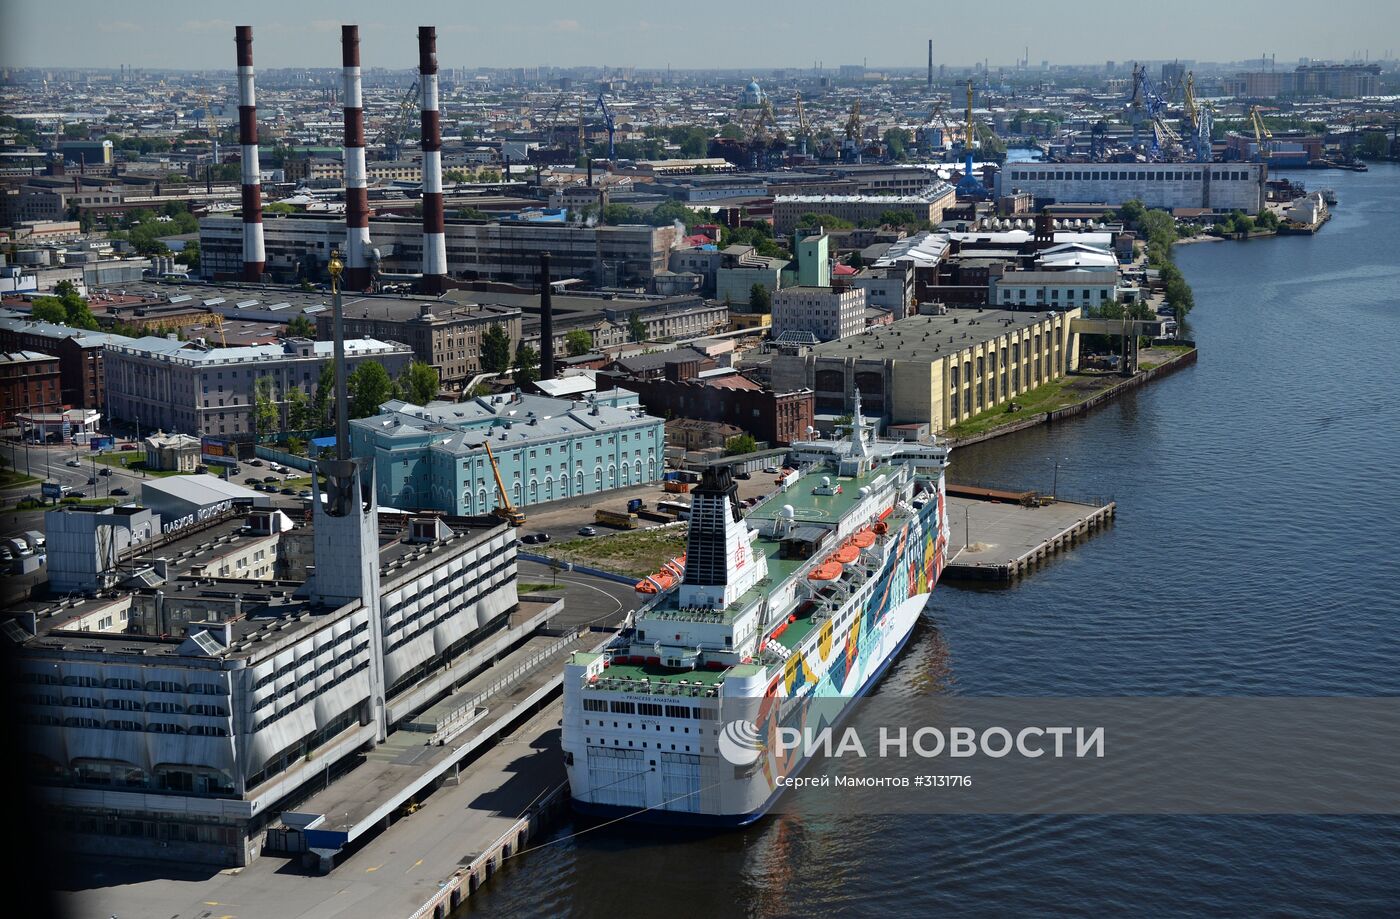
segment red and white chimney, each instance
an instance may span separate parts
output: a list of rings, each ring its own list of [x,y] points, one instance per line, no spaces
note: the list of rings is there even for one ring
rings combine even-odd
[[[358,25],[342,25],[344,132],[344,174],[346,189],[346,235],[344,285],[349,290],[367,290],[370,286],[370,246],[364,118],[361,84]]]
[[[242,280],[246,282],[259,282],[262,278],[266,262],[263,232],[260,175],[252,46],[252,28],[248,26],[236,26],[237,69],[239,90],[239,121],[241,157],[243,243],[242,248],[243,257]]]
[[[447,267],[441,161],[441,137],[438,95],[438,68],[436,54],[436,31],[434,26],[420,26],[418,31],[421,102],[422,200],[422,290],[427,293],[442,293],[446,288]]]

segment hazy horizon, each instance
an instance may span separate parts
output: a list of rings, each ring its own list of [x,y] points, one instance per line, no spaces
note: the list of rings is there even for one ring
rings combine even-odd
[[[407,69],[416,65],[416,26],[435,24],[442,67],[604,66],[646,69],[752,69],[756,75],[774,69],[868,63],[869,68],[922,68],[928,39],[934,39],[934,63],[963,68],[987,59],[992,66],[1011,65],[1029,50],[1030,66],[1181,59],[1225,63],[1274,54],[1279,68],[1292,68],[1301,57],[1335,60],[1392,56],[1400,38],[1400,5],[1348,0],[1322,4],[1288,0],[1254,0],[1226,5],[1198,0],[1176,0],[1168,15],[1129,8],[1106,15],[1097,8],[1006,2],[954,5],[934,11],[926,4],[889,0],[877,7],[811,0],[800,7],[801,18],[783,19],[784,9],[721,1],[701,10],[668,9],[631,0],[608,3],[606,13],[575,3],[541,0],[516,10],[430,0],[413,5],[396,24],[384,22],[385,5],[357,0],[292,6],[271,0],[245,0],[238,4],[172,6],[147,0],[132,0],[122,5],[75,0],[58,8],[32,3],[9,5],[0,15],[0,52],[7,67],[232,70],[234,25],[254,26],[256,67],[339,67],[339,24],[359,22],[365,68]]]

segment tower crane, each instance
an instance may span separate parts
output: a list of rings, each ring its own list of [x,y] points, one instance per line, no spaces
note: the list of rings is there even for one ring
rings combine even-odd
[[[616,128],[614,116],[607,106],[601,88],[596,99],[596,108],[601,112],[608,135],[608,158],[610,162],[615,162],[615,132]]]
[[[964,174],[957,187],[957,194],[976,198],[985,195],[986,189],[974,173],[975,124],[973,114],[974,84],[970,78],[966,85],[966,122],[964,142],[965,146]]]
[[[220,146],[219,129],[213,117],[211,99],[207,92],[203,97],[204,116],[203,121],[211,142],[211,149],[212,163],[216,165],[220,162]]]

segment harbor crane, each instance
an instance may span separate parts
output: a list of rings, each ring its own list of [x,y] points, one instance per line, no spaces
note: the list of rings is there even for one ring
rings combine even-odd
[[[396,160],[401,158],[404,138],[409,133],[411,116],[418,110],[419,83],[415,79],[401,98],[397,107],[387,123],[371,141],[370,147],[382,143],[386,160]]]
[[[863,124],[860,113],[860,101],[858,97],[853,103],[849,116],[844,126],[845,136],[842,145],[842,158],[849,162],[861,163],[862,159],[862,151],[863,143],[862,128]]]
[[[1194,72],[1187,71],[1184,83],[1184,110],[1186,126],[1192,136],[1192,146],[1196,162],[1207,163],[1212,161],[1212,141],[1213,113],[1208,105],[1196,101],[1194,90]]]
[[[524,513],[514,506],[510,500],[502,479],[498,464],[491,449],[489,440],[483,442],[493,473],[501,502],[491,511],[492,515],[506,522],[513,527],[519,527],[525,525],[526,517]]]
[[[608,137],[608,162],[615,162],[615,134],[616,126],[614,116],[607,106],[601,88],[596,96],[596,108],[601,112]]]
[[[1257,161],[1266,162],[1270,159],[1271,151],[1272,135],[1265,122],[1258,105],[1253,105],[1249,111],[1255,137]]]
[[[800,92],[796,92],[796,109],[798,128],[797,134],[799,143],[799,152],[801,156],[806,157],[808,140],[811,132],[805,113]]]
[[[974,85],[970,78],[966,85],[966,111],[964,173],[957,187],[957,195],[969,197],[985,197],[986,189],[974,173],[974,152],[976,127],[973,115]]]

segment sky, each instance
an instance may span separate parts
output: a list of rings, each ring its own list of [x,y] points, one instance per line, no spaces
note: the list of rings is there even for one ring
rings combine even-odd
[[[770,69],[866,63],[871,68],[924,66],[927,39],[934,39],[935,62],[957,67],[983,60],[1011,64],[1028,50],[1033,65],[1165,60],[1234,61],[1272,52],[1280,66],[1295,66],[1300,57],[1339,60],[1369,54],[1371,61],[1400,51],[1400,3],[1390,0],[1166,0],[1156,4],[981,0],[942,2],[894,0],[790,0],[786,3],[720,0],[680,3],[663,0],[528,0],[516,3],[433,0],[343,0],[334,4],[293,0],[185,0],[69,0],[57,5],[29,0],[0,0],[0,65],[26,67],[233,69],[233,26],[253,25],[256,67],[339,67],[339,23],[360,24],[363,65],[398,69],[416,66],[416,25],[437,25],[440,64],[445,67],[613,66],[649,69],[738,68],[761,74]]]

